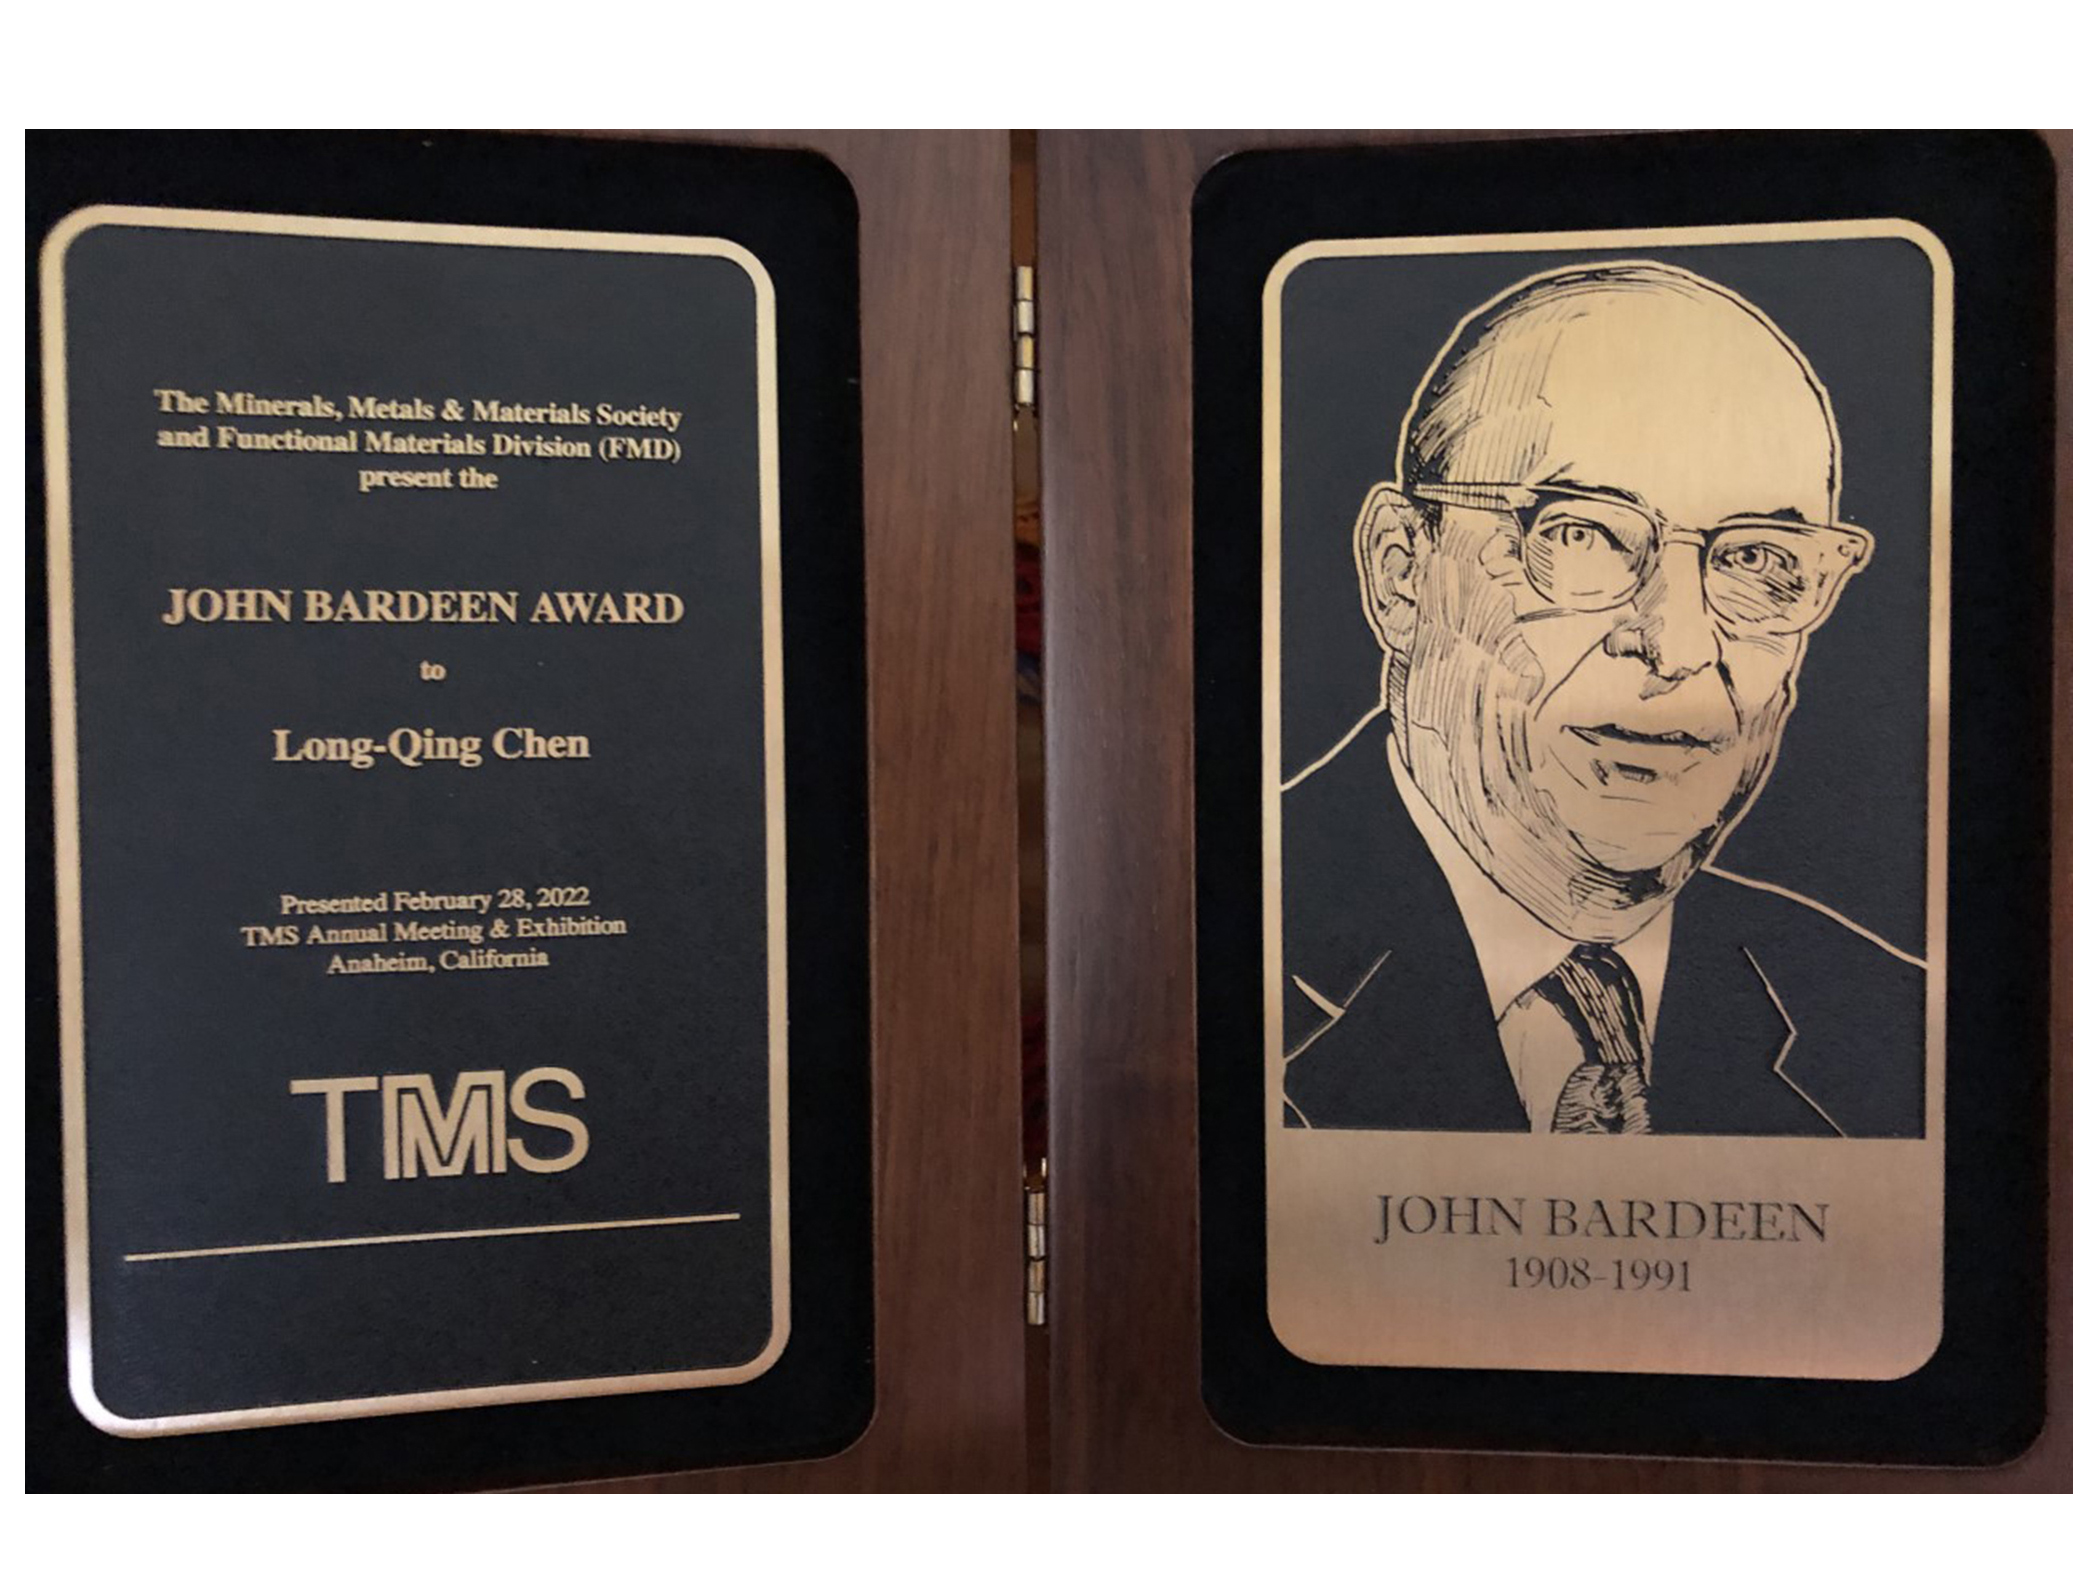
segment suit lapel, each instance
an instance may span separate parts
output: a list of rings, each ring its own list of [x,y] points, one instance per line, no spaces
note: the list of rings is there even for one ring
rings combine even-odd
[[[1509,1072],[1475,959],[1460,924],[1456,933],[1464,948],[1454,953],[1428,934],[1400,942],[1360,990],[1350,1008],[1311,1044],[1306,1064],[1308,1097],[1327,1082],[1348,1088],[1344,1100],[1316,1099],[1322,1105],[1334,1105],[1333,1118],[1312,1124],[1416,1130],[1528,1130],[1528,1122]]]
[[[1346,978],[1300,971],[1307,982],[1345,1009],[1292,1056],[1286,1083],[1291,1100],[1311,1126],[1416,1130],[1528,1130],[1528,1122],[1510,1075],[1473,948],[1447,884],[1391,783],[1384,752],[1385,728],[1373,726],[1329,766],[1341,821],[1353,830],[1345,866],[1350,885],[1344,919],[1376,934],[1373,946],[1350,936]],[[1304,926],[1336,925],[1336,893],[1317,892]],[[1322,949],[1328,957],[1344,954],[1337,939]]]
[[[1653,1045],[1650,1105],[1657,1134],[1838,1135],[1834,1124],[1782,1074],[1781,1062],[1798,1031],[1753,953],[1708,895],[1709,882],[1695,877],[1678,900],[1669,963]]]

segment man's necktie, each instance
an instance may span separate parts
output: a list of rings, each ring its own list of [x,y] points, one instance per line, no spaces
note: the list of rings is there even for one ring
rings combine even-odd
[[[1649,1134],[1651,1127],[1647,1101],[1646,1044],[1642,998],[1636,977],[1613,948],[1585,943],[1576,947],[1556,969],[1538,982],[1533,992],[1560,1013],[1582,1046],[1585,1061],[1568,1078],[1557,1102],[1551,1127],[1554,1133]]]

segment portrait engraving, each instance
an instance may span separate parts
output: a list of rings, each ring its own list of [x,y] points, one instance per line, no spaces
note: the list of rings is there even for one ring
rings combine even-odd
[[[1872,535],[1841,517],[1841,437],[1828,394],[1802,352],[1753,303],[1686,268],[1631,260],[1578,264],[1526,278],[1464,319],[1422,381],[1400,429],[1396,477],[1368,489],[1353,541],[1364,612],[1383,651],[1381,701],[1337,749],[1284,784],[1285,898],[1305,893],[1285,914],[1287,1116],[1309,1126],[1638,1134],[1921,1136],[1923,962],[1828,906],[1720,867],[1715,857],[1774,769],[1813,633],[1872,555]],[[1463,974],[1467,939],[1503,1054],[1391,1052],[1421,997],[1423,971]],[[1409,901],[1405,935],[1373,955],[1310,909],[1331,896],[1331,864],[1351,861],[1366,879],[1446,886],[1449,901]],[[1821,958],[1810,1001],[1780,994],[1758,952]],[[1809,1031],[1773,1041],[1757,1034],[1775,1010]],[[1469,1011],[1422,1031],[1479,1026]]]

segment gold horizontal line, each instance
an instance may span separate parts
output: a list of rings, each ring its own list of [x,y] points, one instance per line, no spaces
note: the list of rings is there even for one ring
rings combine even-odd
[[[331,1239],[279,1242],[144,1253],[125,1254],[125,1262],[146,1262],[390,1244],[559,1233],[586,1232],[738,1221],[741,1213],[728,1213],[412,1233]]]

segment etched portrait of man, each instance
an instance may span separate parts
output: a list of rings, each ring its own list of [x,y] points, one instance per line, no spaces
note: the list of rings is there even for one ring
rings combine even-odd
[[[1353,534],[1362,610],[1382,651],[1381,702],[1319,758],[1281,783],[1283,1123],[1292,1127],[1556,1134],[1921,1137],[1925,1110],[1925,964],[1827,903],[1723,867],[1719,854],[1773,775],[1816,629],[1840,615],[1844,587],[1871,566],[1874,537],[1842,515],[1842,450],[1833,402],[1800,348],[1752,301],[1684,267],[1633,259],[1582,263],[1528,276],[1464,317],[1421,379],[1400,425],[1395,474],[1368,489]]]

